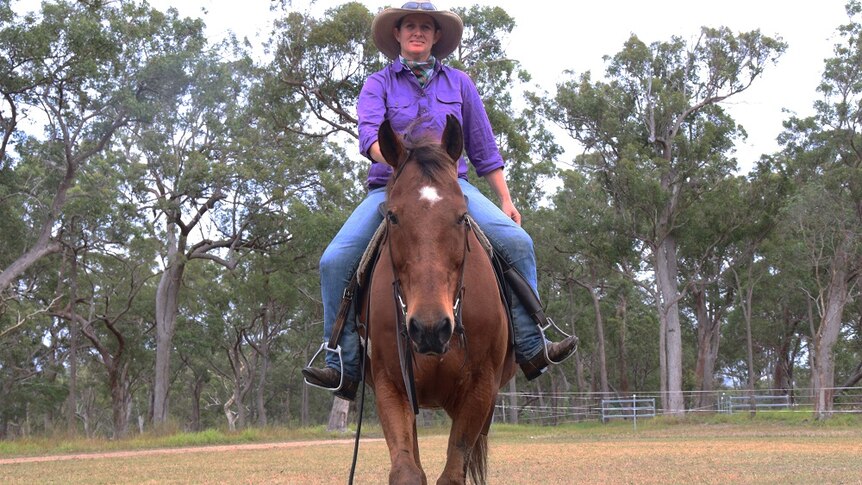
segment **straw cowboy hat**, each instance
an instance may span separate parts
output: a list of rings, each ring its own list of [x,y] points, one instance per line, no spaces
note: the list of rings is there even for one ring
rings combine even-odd
[[[396,59],[401,51],[400,46],[393,34],[393,30],[403,17],[410,14],[424,14],[433,18],[442,33],[440,39],[432,48],[432,55],[439,59],[443,59],[456,50],[460,42],[463,31],[463,20],[456,14],[448,11],[438,10],[430,2],[407,2],[400,8],[387,8],[377,14],[372,23],[373,39],[375,44],[382,53],[392,60]]]

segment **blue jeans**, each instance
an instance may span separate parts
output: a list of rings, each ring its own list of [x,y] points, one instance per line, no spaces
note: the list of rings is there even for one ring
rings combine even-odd
[[[328,342],[344,292],[358,266],[360,260],[376,229],[383,220],[377,206],[385,201],[385,188],[378,188],[370,191],[348,219],[323,253],[320,262],[321,291],[324,308],[324,339]],[[465,180],[459,179],[462,190],[468,201],[468,210],[497,251],[526,278],[532,289],[537,294],[537,275],[535,255],[531,237],[508,217],[476,188]],[[539,328],[515,296],[512,305],[512,313],[515,337],[515,355],[518,362],[530,359],[543,350],[544,343]],[[352,305],[340,339],[345,377],[354,380],[359,380],[359,339],[355,325],[355,316]],[[337,353],[326,352],[326,362],[328,367],[340,369]]]

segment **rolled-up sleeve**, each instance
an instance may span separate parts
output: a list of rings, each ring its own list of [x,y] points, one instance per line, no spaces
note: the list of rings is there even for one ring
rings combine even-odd
[[[457,71],[462,77],[461,81],[463,105],[462,109],[463,117],[463,127],[465,146],[468,158],[475,168],[478,176],[483,176],[500,168],[504,167],[505,163],[499,151],[489,119],[478,91],[471,79],[465,74]]]
[[[372,145],[377,141],[378,135],[378,130],[385,118],[386,109],[385,102],[385,94],[382,76],[378,73],[368,78],[365,83],[360,93],[357,106],[358,125],[359,137],[359,148],[362,155],[370,159],[369,152]]]

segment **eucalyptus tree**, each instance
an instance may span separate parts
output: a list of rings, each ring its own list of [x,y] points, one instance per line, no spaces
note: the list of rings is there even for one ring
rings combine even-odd
[[[171,68],[172,61],[203,40],[199,22],[179,20],[174,13],[166,15],[129,0],[108,3],[59,1],[43,3],[39,14],[10,18],[8,11],[4,11],[0,45],[4,52],[4,61],[11,69],[2,76],[4,98],[7,104],[3,111],[4,138],[13,129],[17,157],[11,157],[7,146],[2,160],[4,181],[11,179],[14,186],[3,189],[4,206],[17,207],[11,215],[22,223],[11,225],[16,231],[11,236],[21,241],[20,251],[3,260],[0,269],[0,292],[16,291],[15,281],[43,257],[60,251],[61,218],[72,186],[81,168],[107,147],[121,127],[148,120],[152,115],[153,103],[174,88],[160,74]],[[25,114],[44,127],[41,135],[21,132],[20,117]]]
[[[634,264],[634,252],[624,224],[612,206],[599,181],[571,169],[561,172],[563,184],[552,197],[553,209],[536,213],[543,221],[534,232],[541,247],[539,256],[554,268],[555,278],[559,279],[562,287],[572,286],[579,291],[583,290],[588,297],[577,302],[592,310],[583,314],[575,310],[575,305],[570,306],[565,313],[570,317],[594,321],[592,331],[587,331],[582,323],[577,331],[579,335],[593,335],[593,343],[582,340],[583,350],[593,349],[598,391],[606,394],[610,392],[606,346],[610,344],[606,330],[606,322],[610,313],[617,310],[616,302],[610,295],[618,295],[625,268]],[[617,334],[624,338],[624,328]],[[620,341],[620,349],[625,349],[625,343]]]
[[[75,297],[63,310],[57,311],[56,315],[76,324],[95,352],[95,358],[105,369],[111,401],[113,437],[118,438],[127,435],[132,409],[132,395],[135,386],[141,384],[136,377],[140,374],[141,362],[135,363],[135,353],[139,356],[143,353],[144,334],[152,321],[152,311],[145,306],[144,298],[139,298],[140,294],[148,289],[152,292],[154,286],[147,283],[156,275],[151,271],[149,260],[138,257],[126,257],[116,254],[94,252],[83,257],[80,265],[76,262],[72,266],[84,268],[81,275],[73,276],[77,281],[76,286],[79,290],[72,293]],[[76,304],[83,304],[80,312],[72,309]],[[146,250],[143,255],[152,257],[152,253]],[[144,244],[132,244],[136,246],[147,246]],[[132,249],[133,254],[139,251]]]
[[[282,91],[283,97],[279,107],[284,131],[325,139],[334,134],[342,134],[353,139],[358,138],[355,106],[361,87],[368,76],[384,66],[371,40],[371,24],[373,17],[366,7],[358,2],[347,2],[326,11],[322,19],[293,11],[288,12],[284,19],[277,21],[274,42],[274,59],[270,70],[272,89]]]
[[[799,187],[785,213],[786,235],[799,241],[800,261],[806,262],[814,280],[814,286],[806,288],[818,311],[818,320],[812,328],[812,385],[815,395],[814,415],[819,419],[832,415],[835,378],[835,347],[846,324],[845,307],[852,301],[862,268],[862,145],[862,16],[862,3],[852,0],[846,6],[849,23],[838,27],[839,42],[834,49],[834,57],[826,59],[821,83],[818,88],[823,97],[814,104],[816,115],[803,119],[793,117],[785,123],[786,130],[781,139],[788,166],[784,169],[794,174]]]
[[[131,193],[148,216],[151,235],[159,241],[162,271],[155,296],[156,352],[153,386],[153,422],[158,427],[167,420],[171,354],[186,264],[194,260],[210,261],[230,269],[235,267],[240,250],[271,244],[278,238],[277,234],[255,230],[256,221],[267,217],[274,195],[255,183],[255,177],[270,171],[258,168],[259,160],[246,154],[244,134],[254,123],[247,110],[248,87],[253,71],[251,62],[244,53],[238,52],[235,59],[222,60],[216,51],[203,49],[202,44],[197,52],[165,72],[163,82],[178,86],[176,97],[160,105],[160,115],[150,124],[129,130],[126,142],[131,149],[127,151],[135,170],[131,172],[129,186]]]
[[[544,184],[555,172],[554,160],[561,154],[561,149],[545,126],[545,121],[537,112],[538,98],[531,93],[517,89],[531,80],[530,74],[522,68],[518,60],[509,57],[505,49],[506,40],[516,26],[516,21],[502,7],[476,6],[452,9],[464,20],[464,31],[461,43],[451,58],[447,60],[455,67],[464,70],[474,82],[481,97],[506,164],[505,173],[513,200],[521,212],[536,210],[539,201],[546,195],[543,190]],[[491,195],[483,183],[476,185]],[[522,93],[525,99],[518,99],[514,94]],[[525,107],[516,112],[515,106],[521,104]]]
[[[766,67],[780,56],[786,45],[757,31],[735,34],[726,28],[702,28],[700,37],[690,46],[680,37],[647,45],[633,35],[615,56],[607,57],[607,81],[593,81],[588,73],[559,85],[555,99],[550,104],[551,117],[596,156],[587,160],[596,161],[589,168],[601,172],[605,188],[617,208],[627,214],[632,236],[643,244],[648,253],[644,255],[655,278],[656,305],[661,324],[660,347],[664,409],[672,413],[681,413],[685,408],[682,394],[683,360],[682,330],[679,307],[682,292],[679,285],[678,233],[685,227],[689,206],[735,170],[735,162],[729,155],[733,142],[745,133],[720,106],[721,102],[749,88]]]
[[[783,183],[768,173],[763,176],[753,175],[749,178],[740,176],[723,178],[708,192],[692,203],[684,230],[678,231],[681,273],[688,282],[688,297],[683,300],[689,306],[697,324],[697,361],[695,371],[695,407],[708,408],[715,406],[715,378],[722,331],[732,310],[741,307],[749,338],[746,339],[749,358],[749,387],[753,390],[755,376],[751,364],[751,333],[752,311],[756,288],[763,287],[759,282],[767,276],[769,268],[762,255],[762,245],[771,233],[777,212],[785,198],[782,188]]]
[[[52,314],[63,319],[68,326],[68,424],[74,425],[78,398],[77,371],[79,359],[93,358],[105,370],[111,401],[113,437],[123,437],[128,430],[134,388],[142,383],[139,377],[148,359],[144,355],[145,333],[153,326],[154,320],[151,304],[154,289],[156,245],[143,229],[137,207],[121,197],[124,153],[116,151],[106,151],[80,170],[65,210],[68,220],[62,239],[65,248],[58,281],[58,292],[63,296],[52,309]],[[93,352],[80,352],[79,334],[85,338]]]
[[[153,419],[157,426],[167,419],[171,343],[176,327],[183,276],[188,262],[205,259],[231,270],[236,268],[241,256],[251,251],[267,251],[289,244],[304,233],[301,228],[291,227],[285,213],[295,204],[312,205],[327,197],[324,193],[342,180],[336,157],[326,144],[298,134],[292,129],[300,123],[302,114],[270,75],[271,71],[254,65],[242,47],[232,42],[199,52],[172,81],[182,85],[181,95],[161,107],[162,115],[157,122],[129,133],[128,143],[139,150],[139,177],[131,188],[148,212],[152,232],[162,243],[162,274],[156,297],[156,355]]]

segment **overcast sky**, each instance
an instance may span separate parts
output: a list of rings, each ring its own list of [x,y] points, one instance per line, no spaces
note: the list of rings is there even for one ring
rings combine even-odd
[[[603,56],[616,54],[632,32],[646,43],[668,40],[673,34],[694,41],[701,26],[727,26],[736,32],[760,29],[765,35],[782,37],[790,46],[776,66],[772,66],[748,91],[725,103],[732,115],[748,132],[749,140],[737,146],[737,154],[743,173],[763,153],[772,153],[778,148],[775,139],[781,130],[781,124],[788,116],[782,109],[809,116],[821,77],[824,59],[831,56],[837,27],[847,22],[844,0],[729,0],[715,1],[681,0],[561,2],[541,0],[469,0],[458,4],[433,2],[439,8],[446,9],[477,4],[502,7],[516,20],[516,28],[508,39],[506,47],[508,54],[530,72],[539,88],[552,93],[564,70],[572,70],[579,73],[589,70],[597,80],[604,72]],[[270,12],[271,0],[150,0],[152,5],[163,10],[172,5],[184,15],[204,17],[211,38],[221,39],[229,29],[259,45],[269,37],[273,18],[281,12]],[[293,8],[320,15],[327,8],[344,2],[332,0],[293,0]],[[390,1],[362,0],[373,13],[386,6]],[[36,4],[38,0],[18,0],[19,8]],[[568,153],[564,156],[569,160],[577,153]]]

